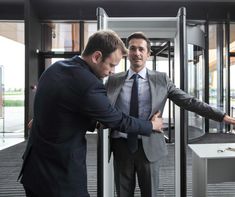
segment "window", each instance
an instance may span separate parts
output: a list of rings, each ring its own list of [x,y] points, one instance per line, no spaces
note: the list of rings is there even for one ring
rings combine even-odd
[[[1,86],[0,111],[0,133],[3,133],[0,137],[5,139],[3,144],[0,143],[0,148],[7,147],[16,143],[24,140],[24,99],[25,77],[25,64],[24,66],[25,58],[24,31],[24,23],[0,22],[0,52],[1,56],[0,61],[0,82]]]

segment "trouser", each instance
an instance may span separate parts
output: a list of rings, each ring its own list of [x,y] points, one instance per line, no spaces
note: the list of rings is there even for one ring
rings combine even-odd
[[[25,193],[26,193],[26,197],[40,197],[37,195],[29,189],[26,187],[24,187]]]
[[[159,161],[155,162],[149,162],[146,157],[143,148],[142,141],[140,138],[138,141],[138,149],[135,153],[131,153],[128,148],[127,144],[127,140],[123,138],[118,138],[116,139],[112,139],[112,146],[114,157],[114,168],[115,182],[117,194],[118,197],[134,197],[134,195],[136,184],[136,174],[137,176],[140,190],[141,194],[141,197],[156,197],[159,184]]]

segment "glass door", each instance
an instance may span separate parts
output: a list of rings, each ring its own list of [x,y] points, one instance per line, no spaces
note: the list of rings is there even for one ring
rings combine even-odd
[[[205,73],[204,70],[205,65],[204,58],[204,49],[201,47],[196,45],[190,44],[188,44],[188,93],[193,96],[203,101],[204,99],[204,92],[205,94],[204,85],[204,78]],[[188,140],[191,140],[201,136],[205,134],[204,125],[204,118],[203,118],[197,114],[192,112],[188,112]]]

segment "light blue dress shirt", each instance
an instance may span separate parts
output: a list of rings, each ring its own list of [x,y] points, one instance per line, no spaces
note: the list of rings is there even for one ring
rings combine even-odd
[[[150,88],[148,80],[147,70],[148,69],[144,68],[137,74],[139,75],[138,84],[138,89],[139,109],[139,118],[144,120],[148,120],[151,110],[151,105]],[[130,102],[132,85],[134,80],[132,79],[131,78],[134,73],[135,75],[135,72],[130,68],[129,70],[123,86],[117,99],[116,105],[115,105],[117,109],[127,114],[129,114],[130,106]],[[122,132],[114,131],[112,135],[115,138],[122,137],[126,138],[128,134]]]

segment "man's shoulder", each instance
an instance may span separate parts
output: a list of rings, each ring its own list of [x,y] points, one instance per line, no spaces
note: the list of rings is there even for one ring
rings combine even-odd
[[[167,73],[163,72],[162,72],[154,70],[147,69],[147,73],[154,74],[156,74],[163,75]]]
[[[158,76],[165,77],[166,75],[166,73],[164,72],[157,71],[153,70],[149,70],[149,68],[147,71],[148,75],[152,76],[150,75],[155,76],[160,77]]]
[[[110,76],[109,77],[110,80],[113,80],[126,76],[127,72],[119,72],[121,73],[116,73]]]

